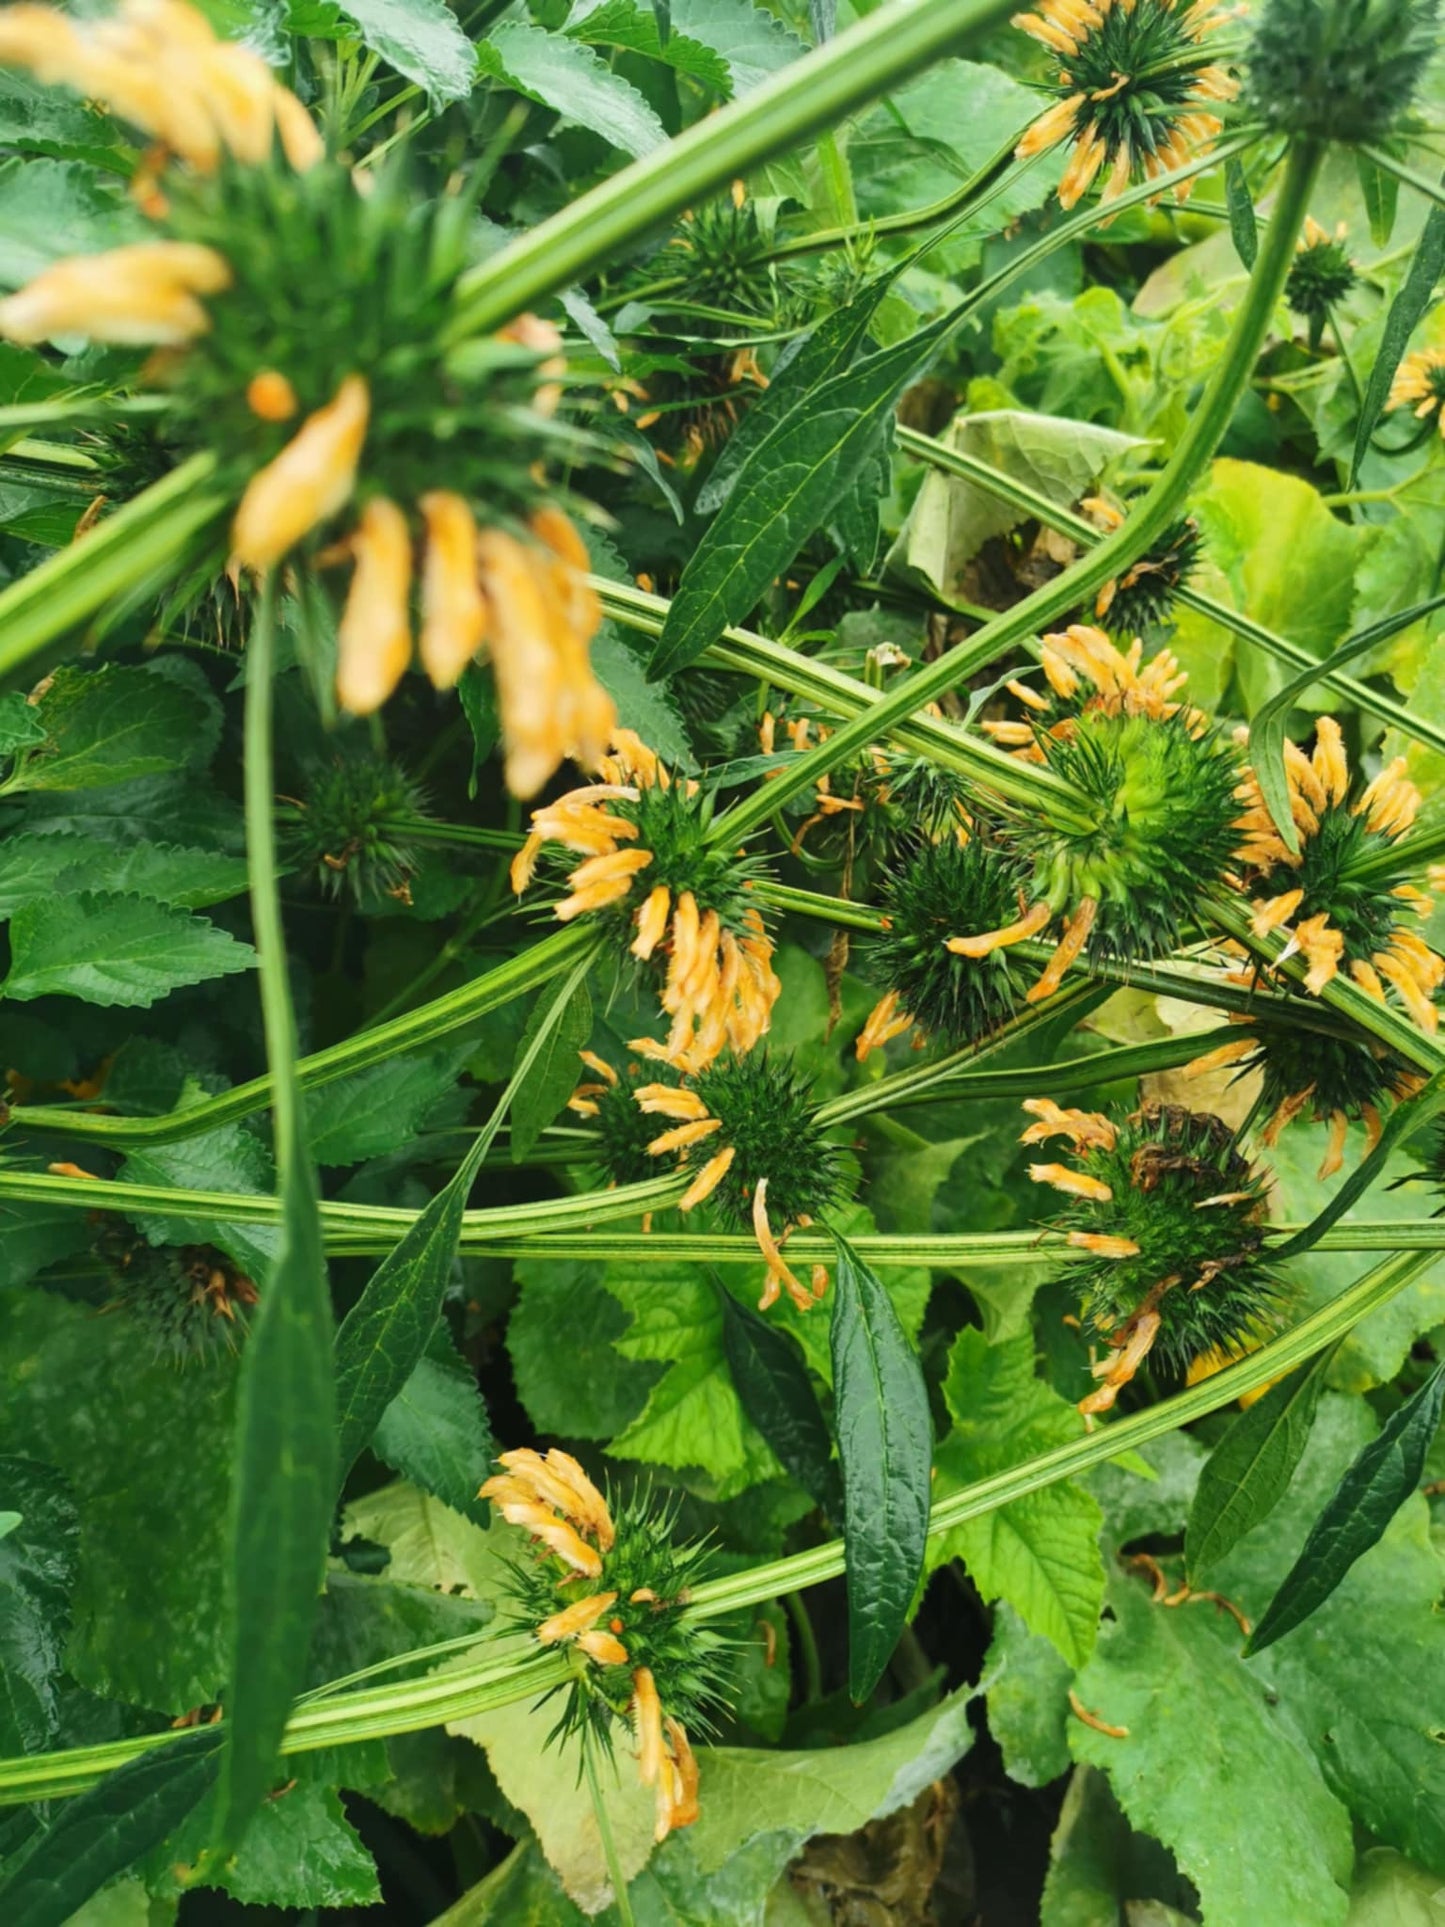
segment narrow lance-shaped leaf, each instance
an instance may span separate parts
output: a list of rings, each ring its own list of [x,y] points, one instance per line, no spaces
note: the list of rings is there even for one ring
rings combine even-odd
[[[1225,175],[1226,197],[1231,235],[1236,252],[1245,268],[1252,269],[1258,252],[1258,234],[1254,205],[1241,162],[1237,156],[1226,162]]]
[[[63,1927],[94,1893],[169,1836],[213,1787],[219,1766],[222,1728],[203,1728],[175,1739],[111,1772],[92,1790],[60,1806],[55,1821],[0,1883],[0,1915],[10,1927]]]
[[[933,1437],[927,1392],[921,1368],[883,1285],[835,1231],[838,1258],[831,1329],[837,1431],[844,1486],[844,1532],[849,1624],[849,1693],[860,1704],[874,1689],[900,1637],[923,1569],[929,1519]]]
[[[1266,1518],[1286,1492],[1308,1441],[1326,1374],[1337,1347],[1330,1347],[1283,1379],[1233,1421],[1203,1467],[1189,1515],[1185,1545],[1188,1570],[1195,1576],[1220,1560],[1242,1536]]]
[[[1426,312],[1445,264],[1445,208],[1433,205],[1415,246],[1408,274],[1388,313],[1379,351],[1369,377],[1361,407],[1352,460],[1351,486],[1358,480],[1360,468],[1383,409],[1397,369],[1414,330]]]
[[[1379,248],[1387,247],[1394,226],[1399,194],[1399,180],[1362,153],[1356,152],[1356,168],[1362,195],[1366,206],[1372,242]]]
[[[689,665],[730,625],[746,615],[782,568],[786,567],[850,488],[886,434],[899,396],[928,362],[956,320],[947,315],[902,342],[879,351],[822,382],[758,444],[738,474],[731,493],[685,568],[649,670],[656,681]]]
[[[524,1040],[512,1078],[456,1174],[434,1198],[376,1270],[336,1334],[336,1369],[339,1476],[343,1478],[423,1355],[440,1313],[447,1280],[459,1240],[464,1209],[478,1170],[514,1100],[526,1088],[555,1031],[579,997],[586,998],[584,979],[593,959],[590,949],[541,1008],[542,1019],[529,1027],[530,1042]]]
[[[1360,1452],[1309,1533],[1301,1552],[1244,1648],[1245,1657],[1253,1656],[1304,1622],[1339,1585],[1356,1561],[1379,1541],[1398,1508],[1417,1490],[1445,1399],[1445,1364],[1440,1364],[1425,1383],[1388,1420],[1378,1436]]]
[[[244,782],[252,909],[268,1066],[272,1081],[281,1224],[275,1260],[262,1284],[261,1300],[242,1359],[237,1405],[229,1581],[232,1653],[214,1839],[219,1852],[233,1852],[273,1782],[285,1721],[304,1674],[330,1536],[336,1494],[332,1311],[314,1167],[309,1155],[296,1068],[296,1036],[279,899],[274,813],[272,685],[275,647],[275,582],[266,578],[248,650]]]
[[[546,1127],[552,1123],[576,1086],[578,1078],[578,1051],[586,1045],[592,1028],[592,1009],[585,982],[577,979],[572,995],[558,1009],[557,1000],[538,1000],[517,1048],[517,1070],[526,1064],[511,1100],[510,1152],[514,1165],[528,1157]]]
[[[832,1440],[801,1353],[789,1336],[734,1297],[713,1273],[723,1311],[723,1348],[734,1385],[745,1413],[767,1441],[783,1467],[824,1511],[837,1512],[840,1495],[837,1474],[832,1461]]]

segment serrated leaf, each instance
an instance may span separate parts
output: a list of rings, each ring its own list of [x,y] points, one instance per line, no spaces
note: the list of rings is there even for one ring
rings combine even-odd
[[[1133,1826],[1162,1840],[1198,1889],[1203,1919],[1228,1922],[1309,1922],[1311,1927],[1338,1927],[1345,1915],[1353,1845],[1349,1815],[1328,1789],[1295,1725],[1278,1710],[1264,1681],[1238,1658],[1239,1632],[1233,1620],[1205,1599],[1171,1607],[1156,1603],[1142,1578],[1115,1570],[1109,1581],[1109,1606],[1094,1655],[1074,1683],[1078,1701],[1095,1719],[1121,1731],[1108,1733],[1075,1717],[1069,1726],[1073,1757],[1103,1768]]]
[[[168,1187],[184,1191],[273,1195],[275,1188],[275,1166],[269,1148],[255,1132],[241,1123],[222,1125],[169,1144],[145,1146],[127,1155],[119,1174],[125,1182]],[[209,1216],[199,1203],[195,1217],[159,1217],[136,1212],[132,1218],[152,1245],[185,1243],[216,1244],[257,1280],[263,1280],[279,1249],[279,1229],[273,1225],[229,1222]]]
[[[46,732],[46,743],[28,755],[4,785],[7,791],[77,791],[170,771],[176,763],[178,745],[185,745],[211,722],[208,706],[193,690],[174,678],[147,667],[113,664],[93,670],[59,669],[36,706],[37,717]]]
[[[493,28],[477,50],[481,71],[561,114],[563,119],[585,127],[634,157],[649,153],[665,142],[665,129],[645,97],[585,45],[518,20],[508,20]]]
[[[622,1432],[641,1414],[659,1370],[647,1364],[625,1361],[614,1347],[630,1321],[617,1297],[603,1287],[600,1266],[549,1258],[519,1261],[514,1270],[520,1294],[508,1317],[506,1341],[517,1391],[536,1431],[570,1438],[609,1440]],[[555,1334],[565,1324],[568,1340],[566,1347],[558,1347]]]
[[[725,503],[686,564],[654,655],[649,674],[657,681],[691,664],[730,625],[741,621],[851,487],[887,433],[898,398],[927,363],[953,324],[948,317],[824,380],[754,446]]]
[[[1418,1488],[1426,1456],[1437,1429],[1445,1399],[1445,1365],[1441,1363],[1422,1386],[1390,1416],[1379,1435],[1361,1450],[1315,1523],[1296,1562],[1275,1595],[1246,1645],[1246,1656],[1253,1656],[1304,1622],[1329,1597],[1357,1560],[1380,1540],[1395,1513]]]
[[[1095,1498],[1073,1482],[1058,1482],[993,1509],[930,1541],[929,1566],[960,1556],[984,1599],[1005,1598],[1033,1632],[1046,1636],[1070,1665],[1081,1665],[1093,1646],[1105,1576],[1098,1544],[1102,1515]],[[1080,1437],[1082,1422],[1075,1408],[1036,1376],[1032,1338],[1027,1335],[990,1346],[982,1332],[970,1327],[960,1332],[952,1350],[943,1391],[954,1425],[937,1449],[937,1498]]]
[[[598,679],[616,704],[617,711],[674,772],[695,773],[698,766],[681,717],[668,690],[648,681],[644,665],[614,624],[605,621],[591,646],[592,667]]]
[[[1399,365],[1413,333],[1428,308],[1445,264],[1445,207],[1433,205],[1412,250],[1409,271],[1387,314],[1380,346],[1367,382],[1356,431],[1351,470],[1351,487],[1355,485]]]
[[[348,1165],[385,1154],[410,1142],[444,1094],[451,1090],[473,1046],[452,1044],[387,1060],[307,1093],[307,1119],[313,1158],[321,1168]]]
[[[468,97],[476,81],[476,53],[454,12],[443,0],[337,0],[342,13],[355,22],[365,43],[399,72],[425,89],[435,109]]]
[[[732,1380],[745,1412],[771,1447],[786,1472],[826,1511],[836,1513],[841,1495],[832,1456],[832,1440],[806,1366],[796,1345],[784,1332],[735,1297],[715,1279],[723,1317],[723,1346]]]
[[[0,989],[0,995],[19,1001],[59,994],[102,1006],[148,1007],[173,989],[251,970],[255,961],[255,950],[203,918],[133,896],[91,891],[29,903],[13,915],[10,932],[11,970]]]
[[[131,894],[180,908],[200,908],[234,897],[245,889],[247,876],[245,861],[219,852],[146,842],[126,846],[101,838],[68,833],[45,835],[23,833],[8,838],[0,849],[0,918],[12,916],[17,909],[56,892],[65,894],[94,889]]]
[[[370,1906],[382,1900],[374,1861],[346,1816],[337,1791],[314,1780],[301,1778],[261,1806],[236,1855],[222,1863],[203,1857],[211,1816],[204,1806],[166,1844],[167,1854],[184,1865],[200,1863],[201,1872],[195,1886],[220,1889],[250,1907],[305,1909]]]
[[[475,1375],[456,1352],[449,1335],[440,1327],[428,1350],[383,1413],[372,1439],[373,1452],[396,1472],[466,1516],[480,1516],[477,1492],[489,1471],[495,1444]]]
[[[0,1884],[0,1906],[9,1927],[62,1927],[110,1878],[126,1869],[174,1830],[214,1785],[219,1767],[221,1733],[202,1728],[163,1745],[113,1771],[91,1791],[60,1804],[54,1823]]]
[[[1382,249],[1387,246],[1393,230],[1398,203],[1399,183],[1397,177],[1380,167],[1358,149],[1355,155],[1357,174],[1368,217],[1371,239],[1375,247]]]
[[[59,258],[86,254],[143,238],[143,223],[116,181],[81,160],[15,157],[0,163],[0,287],[15,288],[24,285]]]
[[[582,985],[594,953],[587,951],[544,1003],[530,1046],[521,1050],[512,1078],[453,1178],[431,1201],[376,1270],[336,1334],[336,1412],[339,1470],[343,1478],[421,1359],[437,1323],[460,1236],[463,1211],[483,1158],[492,1144],[518,1088]]]
[[[602,0],[597,6],[575,8],[565,28],[568,37],[590,45],[609,46],[654,58],[725,97],[732,91],[732,73],[722,55],[700,40],[676,31],[669,35],[665,44],[660,40],[656,13],[650,4],[639,5],[636,0]]]
[[[1188,1569],[1195,1577],[1223,1557],[1241,1537],[1267,1516],[1284,1495],[1306,1447],[1335,1347],[1331,1347],[1278,1383],[1233,1421],[1204,1464],[1190,1512],[1185,1543]]]
[[[513,1164],[524,1162],[547,1127],[553,1123],[579,1081],[579,1053],[587,1044],[593,1021],[591,1001],[584,980],[580,980],[560,1012],[546,992],[538,999],[517,1047],[510,1111],[510,1151]]]
[[[0,695],[0,756],[8,757],[19,750],[31,747],[44,741],[47,732],[39,719],[36,708],[20,691],[12,690]]]
[[[55,1737],[58,1714],[55,1686],[64,1665],[78,1537],[78,1517],[65,1481],[53,1468],[26,1458],[0,1457],[0,1498],[10,1522],[0,1539],[0,1752],[8,1756],[43,1750]]]
[[[1258,230],[1253,200],[1240,159],[1236,155],[1226,163],[1225,174],[1226,199],[1231,235],[1236,253],[1246,270],[1252,269],[1258,252]]]
[[[849,1635],[849,1693],[860,1704],[876,1686],[904,1628],[923,1569],[929,1516],[933,1440],[927,1393],[921,1366],[882,1284],[835,1231],[838,1255],[830,1330],[837,1434],[843,1477]]]
[[[687,36],[715,50],[727,64],[735,93],[742,95],[806,53],[805,45],[777,18],[750,0],[671,0],[671,22],[675,33]]]

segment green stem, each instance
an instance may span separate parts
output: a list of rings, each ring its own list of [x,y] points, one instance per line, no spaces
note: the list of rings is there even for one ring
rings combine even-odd
[[[1298,1325],[1237,1363],[1144,1411],[965,1487],[934,1506],[928,1530],[932,1536],[1109,1460],[1221,1408],[1315,1355],[1407,1287],[1432,1260],[1429,1254],[1407,1253],[1393,1256]],[[357,1692],[311,1695],[294,1712],[282,1746],[288,1754],[424,1729],[543,1694],[569,1678],[564,1657],[516,1641],[511,1652],[473,1665]],[[57,1753],[0,1761],[0,1807],[82,1793],[115,1767],[175,1738],[167,1732]],[[720,1617],[840,1575],[845,1568],[842,1541],[834,1540],[795,1555],[701,1584],[694,1590],[692,1612],[699,1620]],[[397,1665],[426,1656],[426,1650],[397,1659]]]
[[[994,24],[1008,11],[1006,0],[901,0],[882,8],[749,93],[642,158],[517,239],[463,279],[450,341],[494,330],[525,309],[588,274],[631,243],[783,149],[796,146],[953,49],[964,37]]]
[[[309,1090],[426,1044],[465,1026],[542,984],[575,962],[592,941],[589,931],[575,925],[553,933],[527,951],[459,989],[296,1062],[298,1087]],[[111,1117],[54,1106],[15,1107],[10,1114],[10,1127],[60,1131],[75,1139],[121,1147],[175,1142],[266,1108],[272,1102],[272,1080],[267,1074],[184,1109],[153,1118]]]
[[[838,762],[865,749],[868,744],[1081,602],[1147,551],[1172,520],[1221,439],[1246,388],[1293,258],[1295,241],[1323,153],[1315,142],[1301,142],[1289,154],[1273,212],[1225,351],[1159,479],[1121,527],[1058,576],[979,631],[969,641],[907,677],[863,715],[842,725],[825,743],[785,766],[781,773],[716,820],[711,837],[720,843],[746,834],[791,794],[809,788]]]
[[[635,1927],[627,1883],[623,1875],[610,1821],[603,1798],[595,1761],[596,1740],[589,1723],[583,1727],[581,1745],[584,1767],[592,1806],[613,1891],[613,1899],[620,1927]]]
[[[281,914],[274,809],[272,689],[275,649],[275,576],[269,570],[260,579],[255,617],[247,652],[243,788],[252,917],[269,1081],[277,1169],[286,1172],[303,1153],[300,1087],[296,1077],[297,1043]]]

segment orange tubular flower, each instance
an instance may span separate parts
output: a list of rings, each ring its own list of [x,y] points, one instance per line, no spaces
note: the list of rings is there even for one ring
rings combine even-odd
[[[347,601],[337,632],[337,693],[343,707],[357,714],[371,713],[385,701],[401,678],[411,658],[412,644],[408,610],[412,571],[411,540],[405,517],[395,504],[381,497],[366,504],[351,542],[356,564]]]
[[[575,1571],[591,1579],[601,1576],[602,1556],[615,1542],[615,1532],[606,1501],[573,1457],[555,1447],[544,1455],[525,1448],[500,1455],[507,1472],[486,1480],[478,1494],[496,1504],[508,1522],[526,1528]]]
[[[76,334],[115,344],[174,346],[190,341],[210,328],[209,316],[197,296],[219,292],[231,284],[231,265],[213,248],[180,241],[141,242],[96,255],[60,260],[17,293],[0,301],[0,332],[13,341],[30,344]]]
[[[486,611],[478,574],[476,521],[465,498],[448,491],[433,491],[421,497],[418,504],[427,529],[422,594],[423,619],[419,650],[421,665],[436,689],[452,688],[469,662],[477,656],[486,634]]]
[[[318,525],[337,513],[353,492],[370,413],[370,392],[364,377],[354,374],[344,377],[331,401],[310,415],[294,437],[273,461],[253,476],[243,496],[232,527],[232,550],[240,565],[259,570],[271,567]]]
[[[1386,408],[1392,410],[1409,407],[1418,419],[1425,420],[1434,414],[1440,434],[1445,437],[1445,359],[1445,349],[1427,349],[1408,355],[1400,362],[1386,401]]]

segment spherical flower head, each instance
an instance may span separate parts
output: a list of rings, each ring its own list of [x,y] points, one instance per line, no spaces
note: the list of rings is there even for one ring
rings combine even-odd
[[[646,283],[676,279],[681,286],[668,290],[665,299],[691,308],[717,310],[733,316],[775,321],[778,316],[781,291],[776,266],[769,260],[773,244],[770,222],[764,220],[758,205],[737,183],[733,191],[684,214],[658,255],[648,262],[642,272]],[[693,319],[706,332],[708,318],[696,315]]]
[[[620,1070],[598,1054],[586,1049],[579,1053],[586,1070],[567,1104],[574,1116],[595,1123],[597,1155],[610,1184],[623,1187],[657,1177],[660,1158],[650,1149],[660,1129],[656,1115],[643,1109],[636,1100],[636,1092],[647,1086],[676,1087],[680,1082],[678,1074],[665,1064],[630,1060]]]
[[[1445,979],[1445,963],[1410,926],[1430,911],[1431,901],[1411,885],[1410,835],[1421,799],[1398,758],[1360,789],[1353,785],[1338,723],[1328,715],[1317,720],[1313,752],[1308,756],[1293,743],[1285,744],[1286,789],[1299,848],[1292,852],[1275,826],[1253,773],[1247,773],[1237,795],[1243,804],[1241,856],[1258,938],[1280,933],[1288,939],[1286,954],[1301,954],[1308,965],[1304,988],[1317,996],[1342,968],[1364,992],[1382,1002],[1393,995],[1425,1031],[1433,1033],[1440,1022],[1433,995]]]
[[[1279,132],[1332,142],[1375,143],[1387,137],[1410,109],[1424,72],[1436,49],[1438,0],[1267,0],[1255,15],[1247,56],[1244,107],[1247,117]]]
[[[1332,235],[1308,216],[1286,281],[1285,296],[1289,309],[1307,321],[1311,350],[1319,350],[1325,324],[1334,308],[1352,292],[1359,278],[1346,246],[1347,229],[1342,222]]]
[[[111,1294],[108,1306],[133,1319],[150,1335],[156,1357],[179,1368],[204,1365],[236,1349],[247,1328],[249,1312],[259,1302],[255,1284],[224,1254],[208,1244],[154,1247],[118,1220],[105,1218],[95,1240],[95,1250],[107,1273]]]
[[[714,798],[694,780],[675,779],[653,752],[630,731],[616,731],[613,753],[599,760],[601,782],[579,788],[534,812],[531,833],[511,869],[514,890],[525,890],[543,856],[554,869],[562,849],[581,855],[553,912],[563,922],[597,914],[619,927],[630,955],[661,979],[660,1002],[671,1023],[666,1044],[650,1046],[651,1052],[681,1070],[700,1070],[726,1049],[745,1053],[766,1033],[781,985],[772,967],[772,943],[751,894],[754,881],[765,872],[760,862],[709,841]]]
[[[1386,407],[1391,410],[1407,408],[1419,419],[1425,422],[1433,416],[1441,435],[1445,437],[1445,350],[1427,349],[1405,356],[1399,365],[1387,398]]]
[[[409,879],[418,865],[420,852],[399,825],[426,817],[425,793],[390,759],[370,753],[340,755],[309,770],[284,831],[285,852],[298,869],[311,872],[325,896],[348,894],[356,904],[375,904],[378,898],[405,900]]]
[[[1016,858],[977,835],[962,843],[954,835],[938,841],[900,844],[882,882],[880,905],[887,921],[884,930],[866,945],[865,970],[893,1002],[887,1021],[896,1022],[905,1016],[924,1034],[953,1050],[978,1040],[1009,1020],[1022,1004],[1028,977],[1007,945],[976,958],[949,947],[949,939],[995,931],[1017,918],[1030,874]]]
[[[1203,542],[1197,522],[1190,516],[1175,520],[1143,556],[1099,591],[1093,613],[1113,636],[1130,640],[1146,635],[1171,621],[1178,592],[1198,567]]]
[[[1069,1162],[1037,1162],[1028,1168],[1034,1181],[1053,1188],[1064,1200],[1050,1221],[1084,1257],[1070,1263],[1065,1276],[1077,1292],[1083,1321],[1110,1349],[1095,1369],[1100,1388],[1081,1404],[1086,1413],[1107,1410],[1148,1354],[1179,1375],[1203,1352],[1240,1350],[1276,1317],[1282,1287],[1264,1259],[1262,1225],[1265,1179],[1236,1152],[1232,1133],[1218,1118],[1170,1105],[1146,1105],[1123,1119],[1062,1109],[1046,1098],[1024,1104],[1035,1120],[1022,1134],[1029,1146],[1067,1139]]]
[[[1170,0],[1044,0],[1036,11],[1014,16],[1014,24],[1047,48],[1056,60],[1055,103],[1027,130],[1015,153],[1023,160],[1068,140],[1074,149],[1059,189],[1060,204],[1071,209],[1105,171],[1101,205],[1116,199],[1130,183],[1159,177],[1210,151],[1223,123],[1213,108],[1233,97],[1237,87],[1227,72],[1212,60],[1204,42],[1226,19],[1217,0],[1196,0],[1189,6]],[[1192,182],[1178,184],[1175,198],[1186,200]]]
[[[572,1651],[578,1658],[553,1737],[589,1733],[609,1752],[624,1733],[636,1754],[639,1778],[657,1792],[657,1838],[698,1818],[698,1775],[689,1735],[708,1734],[730,1690],[732,1646],[727,1637],[688,1618],[690,1590],[707,1571],[707,1547],[675,1541],[677,1506],[655,1504],[645,1491],[622,1500],[609,1493],[606,1499],[586,1482],[608,1518],[609,1536],[600,1547],[595,1570],[581,1571],[540,1542],[531,1561],[515,1560],[507,1566],[513,1623],[546,1647]],[[483,1494],[496,1498],[508,1518],[525,1507],[510,1488],[527,1482],[538,1465],[544,1477],[560,1459],[586,1479],[574,1460],[554,1450],[548,1454],[512,1453],[502,1456],[509,1473],[484,1485]]]

